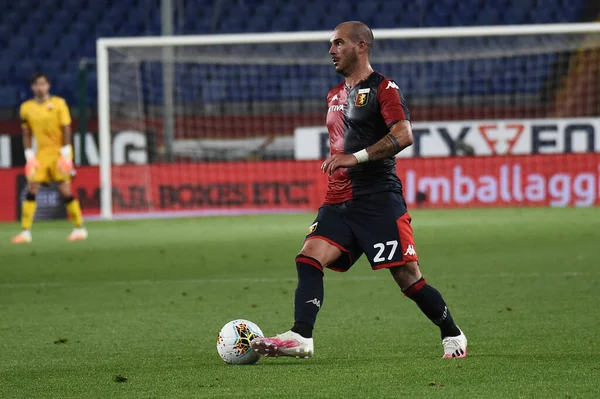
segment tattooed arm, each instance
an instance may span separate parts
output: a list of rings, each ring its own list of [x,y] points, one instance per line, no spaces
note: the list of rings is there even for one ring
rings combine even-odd
[[[366,153],[367,151],[369,161],[374,161],[383,159],[394,156],[404,149],[413,144],[413,137],[410,122],[406,121],[400,121],[392,126],[390,133],[374,144],[366,148]]]
[[[413,137],[410,122],[406,121],[400,121],[392,126],[390,133],[374,144],[364,149],[353,154],[335,154],[327,159],[321,166],[323,173],[331,174],[339,168],[347,167],[351,167],[359,163],[379,160],[391,157],[395,155],[408,146],[412,145],[413,141]]]

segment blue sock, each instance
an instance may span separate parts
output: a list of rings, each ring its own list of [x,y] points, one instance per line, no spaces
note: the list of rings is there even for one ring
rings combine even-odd
[[[441,294],[433,287],[427,284],[424,278],[422,278],[403,291],[404,295],[414,301],[422,312],[436,325],[440,328],[441,336],[443,338],[450,336],[456,336],[460,335],[460,331],[454,322],[449,310]]]
[[[296,256],[296,265],[298,276],[298,284],[295,293],[294,320],[294,325],[291,330],[306,338],[312,338],[312,332],[319,311],[323,303],[324,292],[323,279],[323,267],[316,259],[303,255]]]

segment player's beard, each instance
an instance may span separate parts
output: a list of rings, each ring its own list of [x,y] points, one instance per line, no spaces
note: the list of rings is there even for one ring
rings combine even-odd
[[[354,71],[358,62],[358,54],[354,48],[351,52],[344,57],[339,60],[342,65],[340,68],[336,68],[336,72],[337,72],[343,76],[346,77],[350,76]]]

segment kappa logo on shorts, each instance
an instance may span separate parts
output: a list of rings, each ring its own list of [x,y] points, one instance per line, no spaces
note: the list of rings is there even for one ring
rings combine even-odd
[[[406,256],[412,256],[416,255],[416,252],[413,245],[409,244],[405,253],[403,254]]]
[[[316,230],[318,223],[319,222],[316,222],[309,227],[307,235],[311,234],[312,233]]]

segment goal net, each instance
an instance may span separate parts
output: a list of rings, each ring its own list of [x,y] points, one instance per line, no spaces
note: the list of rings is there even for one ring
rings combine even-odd
[[[335,71],[328,53],[330,32],[299,32],[293,33],[100,39],[97,43],[102,216],[106,218],[135,215],[212,214],[314,210],[323,198],[327,178],[320,174],[319,165],[329,152],[325,125],[327,92],[343,80]],[[399,155],[398,168],[409,206],[519,206],[523,205],[584,206],[598,204],[599,163],[595,153],[600,147],[600,24],[586,24],[460,28],[375,30],[371,61],[374,69],[395,80],[406,98],[412,116],[415,144]]]

